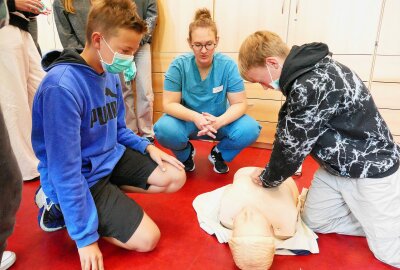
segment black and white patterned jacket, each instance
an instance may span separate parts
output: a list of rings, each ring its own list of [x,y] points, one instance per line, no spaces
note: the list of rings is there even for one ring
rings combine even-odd
[[[277,186],[294,173],[308,154],[312,155],[322,167],[332,174],[349,178],[379,178],[387,176],[396,171],[399,166],[400,149],[395,143],[389,129],[379,113],[370,93],[362,81],[352,70],[332,59],[327,45],[322,43],[313,43],[293,47],[284,63],[280,79],[280,87],[287,100],[280,109],[274,145],[270,160],[261,176],[264,187],[272,187]]]

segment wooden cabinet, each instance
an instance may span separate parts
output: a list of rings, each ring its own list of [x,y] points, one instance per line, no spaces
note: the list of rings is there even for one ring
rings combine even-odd
[[[158,23],[154,33],[153,44],[153,51],[169,53],[174,52],[179,53],[191,51],[187,41],[189,24],[193,20],[196,10],[204,7],[209,9],[212,15],[213,11],[213,0],[198,0],[194,1],[180,0],[158,0],[158,12],[159,14]]]
[[[371,92],[383,118],[388,125],[397,142],[400,142],[400,57],[400,31],[398,27],[400,24],[400,18],[397,13],[400,9],[400,1],[396,0],[386,0],[385,2],[381,24],[379,38],[377,42],[377,52],[372,77]]]
[[[373,54],[375,46],[382,0],[328,0],[323,1],[317,0],[292,0],[291,5],[288,35],[288,44],[295,45],[316,41],[327,43],[334,54],[351,54],[355,55],[366,54]]]
[[[400,32],[399,28],[400,24],[400,18],[399,14],[400,8],[400,1],[396,0],[384,0],[385,4],[384,9],[378,44],[378,48],[377,53],[379,55],[400,55]]]
[[[284,0],[216,0],[214,8],[214,18],[219,30],[220,41],[219,42],[218,50],[226,53],[229,52],[238,52],[241,44],[247,36],[258,30],[267,30],[272,31],[280,35],[285,41],[287,30],[290,0]]]

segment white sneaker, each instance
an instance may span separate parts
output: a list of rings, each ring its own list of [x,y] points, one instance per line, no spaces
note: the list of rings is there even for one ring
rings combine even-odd
[[[4,270],[8,269],[13,265],[16,260],[16,254],[14,252],[8,251],[4,251],[3,254],[0,265],[0,270]]]

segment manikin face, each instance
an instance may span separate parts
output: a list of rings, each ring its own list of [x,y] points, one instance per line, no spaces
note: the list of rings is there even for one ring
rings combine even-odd
[[[249,81],[255,83],[259,83],[265,90],[269,89],[273,89],[272,88],[270,84],[273,80],[279,79],[281,72],[281,67],[279,63],[277,62],[273,62],[267,61],[265,65],[266,66],[261,66],[250,68],[246,75]]]
[[[218,43],[218,38],[215,37],[215,33],[210,28],[204,27],[197,27],[192,31],[191,36],[191,40],[188,40],[189,45],[192,49],[194,53],[196,61],[196,64],[200,67],[204,68],[208,67],[212,64],[213,56],[216,47]]]
[[[104,37],[104,39],[100,37],[99,40],[99,51],[103,59],[107,63],[112,63],[115,52],[125,55],[134,55],[138,48],[143,35],[138,33],[134,30],[122,28],[118,30],[116,35],[108,37],[109,38]]]

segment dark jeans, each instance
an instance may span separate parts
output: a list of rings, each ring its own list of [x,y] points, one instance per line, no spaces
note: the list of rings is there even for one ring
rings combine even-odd
[[[6,240],[12,233],[15,222],[15,217],[21,201],[22,183],[22,177],[10,143],[2,112],[0,107],[0,261],[6,245]]]

